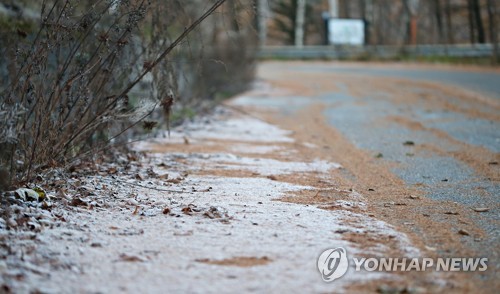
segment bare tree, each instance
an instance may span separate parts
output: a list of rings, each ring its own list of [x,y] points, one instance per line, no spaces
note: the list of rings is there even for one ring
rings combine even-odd
[[[304,43],[304,25],[305,21],[306,5],[306,0],[297,0],[296,12],[295,31],[295,46],[300,47],[302,47]]]
[[[440,0],[435,0],[437,1],[433,2],[434,7],[436,23],[437,26],[439,39],[438,42],[439,43],[443,42],[444,38],[443,26],[442,17],[442,9],[441,5]]]
[[[372,41],[371,34],[373,19],[373,14],[374,0],[358,0],[358,5],[360,18],[363,20],[364,24],[364,28],[365,44],[370,44]]]
[[[269,10],[268,4],[267,0],[257,0],[257,27],[259,39],[259,43],[262,47],[266,44],[267,34],[267,21]]]
[[[495,0],[488,0],[487,4],[488,12],[489,30],[490,36],[490,40],[493,44],[494,47],[493,58],[494,63],[497,64],[500,62],[499,50],[498,37],[497,9],[496,2]]]
[[[408,12],[410,16],[409,27],[409,43],[413,45],[417,45],[417,17],[419,5],[420,0],[404,0],[405,7]]]
[[[472,4],[473,13],[475,20],[477,31],[478,42],[480,43],[484,43],[486,42],[485,35],[484,27],[482,22],[481,11],[479,3],[479,0],[471,0]]]
[[[449,44],[453,44],[454,42],[454,32],[452,22],[452,16],[451,5],[450,0],[445,0],[446,21],[447,33],[447,41]]]
[[[468,14],[469,29],[470,35],[470,43],[472,44],[476,43],[476,34],[475,21],[473,9],[473,5],[472,0],[467,0]]]
[[[328,0],[329,5],[329,9],[330,15],[332,18],[337,18],[339,17],[338,10],[338,0]]]
[[[350,18],[350,2],[352,2],[353,1],[345,0],[340,0],[340,4],[339,9],[340,7],[339,11],[342,18]]]

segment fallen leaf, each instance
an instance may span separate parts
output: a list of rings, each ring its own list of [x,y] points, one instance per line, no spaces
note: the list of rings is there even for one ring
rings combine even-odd
[[[71,200],[70,205],[73,206],[88,206],[88,203],[80,198],[79,197],[75,197]]]
[[[172,210],[168,207],[167,207],[163,209],[162,213],[165,214],[169,214],[171,211]]]
[[[402,144],[405,146],[413,146],[416,144],[412,141],[408,140],[409,141],[406,141]]]
[[[192,215],[193,213],[193,211],[191,207],[189,206],[185,206],[187,207],[182,208],[182,212],[187,215]]]
[[[127,155],[127,159],[130,161],[137,161],[138,159],[138,158],[135,154],[129,153]]]
[[[468,236],[471,234],[469,232],[463,229],[461,229],[457,232],[461,235]]]
[[[490,210],[489,208],[485,207],[479,207],[472,209],[477,212],[486,212]]]
[[[121,255],[120,253],[120,259],[121,261],[132,262],[143,262],[148,260],[139,256],[122,253]]]
[[[179,184],[182,180],[183,179],[177,178],[175,179],[170,179],[165,182],[176,184]]]
[[[210,219],[228,217],[227,214],[228,213],[222,212],[217,208],[213,206],[212,206],[203,214],[204,216],[210,218]]]
[[[448,211],[443,214],[452,215],[457,215],[460,213],[453,211]]]
[[[154,168],[148,168],[147,171],[147,175],[151,177],[156,177],[159,175],[152,169]]]

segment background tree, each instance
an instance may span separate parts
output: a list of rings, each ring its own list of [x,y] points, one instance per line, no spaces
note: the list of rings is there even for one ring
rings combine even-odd
[[[296,44],[297,13],[299,6],[299,0],[277,0],[273,1],[269,0],[269,1],[273,15],[273,25],[275,29],[271,32],[274,38],[282,40],[285,44],[290,45]],[[318,2],[310,0],[308,1],[304,1],[304,23],[303,27],[304,32],[303,37],[306,37],[309,32],[309,28],[314,22],[315,16],[311,14],[313,2]]]
[[[295,46],[300,47],[302,47],[304,43],[304,27],[305,23],[306,5],[306,0],[297,0],[296,11],[295,29],[294,40]]]
[[[488,0],[487,4],[488,14],[489,31],[490,35],[490,40],[493,44],[494,48],[494,53],[493,60],[495,64],[496,64],[500,63],[500,57],[498,39],[498,16],[497,5],[495,0]]]

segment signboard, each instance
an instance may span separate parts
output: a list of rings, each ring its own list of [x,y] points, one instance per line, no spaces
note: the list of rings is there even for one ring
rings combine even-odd
[[[342,19],[330,18],[328,21],[328,40],[329,44],[340,45],[363,45],[365,37],[364,34],[364,24],[363,20],[357,19]]]

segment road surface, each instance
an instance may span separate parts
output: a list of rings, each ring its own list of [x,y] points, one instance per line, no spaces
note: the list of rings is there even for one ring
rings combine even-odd
[[[259,77],[278,87],[291,90],[289,94],[278,97],[249,97],[236,101],[238,105],[274,108],[284,115],[295,117],[295,125],[292,129],[308,128],[307,132],[328,142],[327,134],[306,125],[300,126],[302,116],[314,116],[325,121],[328,126],[338,132],[354,147],[370,157],[370,164],[379,167],[385,167],[390,174],[403,181],[402,187],[383,179],[379,182],[373,181],[373,176],[366,176],[368,165],[366,161],[348,162],[349,157],[333,146],[323,146],[327,150],[332,150],[333,158],[347,167],[343,177],[366,184],[361,190],[378,194],[370,198],[374,205],[383,205],[384,199],[391,196],[382,194],[391,192],[396,202],[408,196],[399,189],[412,190],[431,201],[438,211],[426,211],[425,207],[417,207],[401,212],[395,207],[390,222],[407,228],[442,253],[469,254],[489,257],[492,273],[499,270],[498,255],[500,251],[500,167],[500,71],[494,69],[484,70],[464,67],[391,64],[312,62],[267,62],[259,67]],[[456,239],[458,247],[439,237],[435,230],[442,225],[450,232],[461,232],[464,224],[473,225],[476,233],[467,232]],[[424,220],[408,221],[408,213],[423,216]],[[378,189],[368,187],[379,184]],[[465,251],[456,250],[462,246]],[[449,205],[458,205],[459,209]]]

